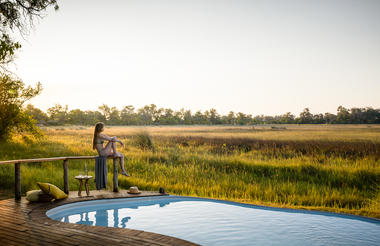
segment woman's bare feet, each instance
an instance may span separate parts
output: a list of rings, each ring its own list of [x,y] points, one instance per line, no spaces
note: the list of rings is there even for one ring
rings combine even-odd
[[[131,177],[130,176],[126,171],[122,171],[121,174],[127,177]]]

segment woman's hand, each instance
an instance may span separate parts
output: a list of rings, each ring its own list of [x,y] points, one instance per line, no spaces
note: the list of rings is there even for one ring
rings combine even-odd
[[[110,139],[111,142],[116,142],[120,143],[123,148],[124,146],[124,145],[122,141],[117,139],[116,135],[115,137],[114,135],[111,139],[110,137],[111,141]]]

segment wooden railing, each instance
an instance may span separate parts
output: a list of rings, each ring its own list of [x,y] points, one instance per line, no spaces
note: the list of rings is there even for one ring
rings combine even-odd
[[[46,162],[59,161],[63,161],[63,169],[64,191],[67,195],[69,192],[69,186],[68,175],[69,167],[68,169],[69,161],[70,160],[96,159],[94,158],[98,156],[73,156],[69,157],[56,157],[48,158],[30,159],[12,160],[4,161],[0,161],[0,165],[5,164],[14,164],[15,168],[15,199],[17,200],[21,199],[21,171],[20,167],[21,163],[37,163]],[[119,157],[115,158],[111,157],[109,158],[113,158],[113,191],[118,193],[118,171],[117,160]]]

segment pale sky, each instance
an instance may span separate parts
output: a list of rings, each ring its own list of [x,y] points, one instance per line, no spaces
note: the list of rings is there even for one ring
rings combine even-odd
[[[93,0],[58,0],[60,8],[57,12],[50,10],[44,19],[35,23],[35,27],[22,43],[23,47],[17,55],[15,72],[28,86],[40,81],[45,89],[31,103],[44,110],[57,104],[68,105],[70,109],[95,110],[102,104],[119,107],[132,105],[138,108],[152,103],[160,107],[176,109],[185,108],[193,111],[214,108],[222,115],[232,111],[256,115],[260,114],[273,115],[291,112],[297,115],[306,107],[310,107],[312,113],[336,112],[337,106],[380,108],[380,0],[228,0],[111,0],[107,1]]]

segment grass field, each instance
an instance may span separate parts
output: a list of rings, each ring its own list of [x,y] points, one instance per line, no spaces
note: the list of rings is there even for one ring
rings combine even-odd
[[[104,133],[117,136],[126,143],[126,149],[119,150],[126,156],[126,169],[133,176],[128,178],[119,175],[119,186],[124,189],[134,185],[144,190],[157,190],[162,187],[172,194],[209,197],[270,206],[323,210],[361,215],[380,218],[380,125],[275,125],[273,126],[230,126],[124,127],[108,127]],[[77,155],[97,155],[92,149],[92,127],[71,126],[73,127],[54,127],[44,128],[45,138],[38,140],[16,137],[13,143],[2,144],[0,151],[0,159],[4,160]],[[36,181],[49,182],[63,187],[63,170],[61,162],[22,164],[22,192],[37,188]],[[1,165],[0,170],[0,192],[4,198],[13,193],[14,179],[13,165]],[[85,161],[69,161],[69,170],[70,190],[78,190],[78,185],[73,176],[84,172]],[[141,140],[138,136],[142,131],[149,132],[155,148],[143,148]],[[109,160],[109,189],[112,189],[112,162]],[[88,161],[89,173],[94,175],[94,161]],[[95,184],[91,181],[90,188],[95,190]]]

